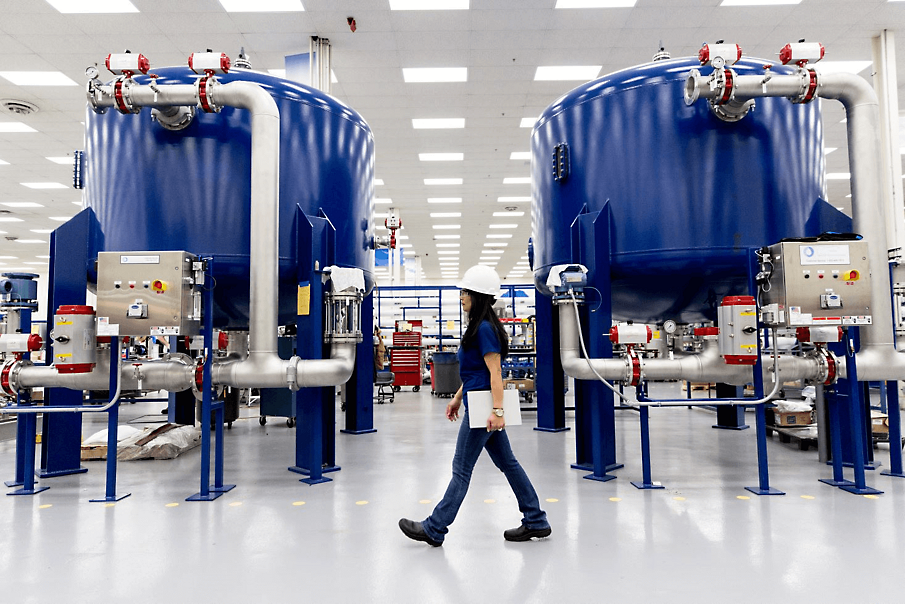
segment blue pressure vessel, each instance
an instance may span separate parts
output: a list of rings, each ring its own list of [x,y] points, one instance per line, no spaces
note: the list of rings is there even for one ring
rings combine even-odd
[[[573,262],[573,222],[580,213],[609,209],[612,219],[610,248],[613,313],[619,319],[653,322],[669,319],[685,322],[715,320],[718,303],[724,295],[748,294],[748,260],[751,249],[775,243],[784,238],[816,235],[825,230],[851,230],[847,217],[825,203],[823,131],[818,102],[800,106],[782,98],[757,99],[755,109],[734,124],[714,116],[705,99],[687,107],[682,97],[687,73],[697,67],[708,77],[711,70],[689,57],[646,64],[610,74],[570,91],[541,113],[532,133],[532,162],[535,283],[543,292],[551,266]],[[562,181],[554,178],[553,161],[555,148],[563,142],[568,153],[568,174]],[[732,67],[741,75],[762,74],[765,61],[744,60]],[[791,73],[790,69],[777,65],[774,73]]]
[[[197,111],[192,122],[180,131],[169,131],[152,119],[148,108],[137,115],[123,115],[112,109],[101,115],[87,110],[85,201],[96,213],[104,234],[104,251],[148,251],[181,250],[213,258],[214,276],[215,326],[231,329],[247,329],[249,296],[251,117],[248,111],[226,107],[218,115]],[[338,100],[316,89],[258,72],[239,70],[218,77],[223,84],[242,79],[258,83],[273,96],[280,110],[279,256],[281,324],[295,319],[298,282],[294,233],[296,204],[309,216],[317,216],[321,208],[336,230],[336,265],[364,269],[368,289],[373,284],[370,216],[373,202],[374,144],[370,128],[360,115]],[[193,83],[197,77],[190,69],[174,67],[156,70],[159,85]],[[148,77],[135,77],[137,83],[148,84]]]

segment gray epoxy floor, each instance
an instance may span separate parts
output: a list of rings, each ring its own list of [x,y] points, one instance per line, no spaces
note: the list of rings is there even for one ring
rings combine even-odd
[[[469,495],[442,549],[407,540],[396,527],[399,517],[423,518],[446,489],[457,426],[442,418],[445,402],[424,391],[397,393],[396,404],[375,406],[376,435],[337,435],[337,459],[342,468],[327,485],[307,486],[285,468],[294,462],[294,430],[277,420],[260,427],[256,409],[246,409],[227,435],[227,480],[239,486],[214,502],[184,502],[198,488],[200,451],[196,449],[175,460],[120,463],[118,492],[133,495],[112,506],[87,501],[104,493],[104,463],[85,461],[90,473],[41,481],[53,488],[34,497],[0,497],[0,569],[4,602],[574,602],[753,602],[781,598],[799,602],[872,602],[905,600],[905,480],[869,473],[868,482],[886,492],[876,500],[852,495],[816,482],[831,471],[817,462],[817,453],[770,442],[771,484],[789,493],[783,497],[756,497],[742,488],[757,483],[754,429],[737,432],[710,429],[715,416],[706,410],[654,409],[651,414],[654,480],[663,481],[666,491],[637,491],[628,481],[641,478],[637,413],[617,411],[618,457],[626,466],[607,484],[586,480],[568,465],[574,461],[574,431],[554,434],[533,432],[534,416],[526,413],[526,426],[509,429],[514,449],[535,484],[554,530],[550,539],[527,543],[505,543],[501,532],[520,523],[516,503],[504,479],[484,455],[478,464]],[[14,444],[0,443],[0,473],[5,480],[13,477]],[[123,419],[159,412],[160,402],[125,406]],[[103,417],[85,425],[86,436],[103,427]],[[886,465],[888,449],[879,450],[876,457]]]

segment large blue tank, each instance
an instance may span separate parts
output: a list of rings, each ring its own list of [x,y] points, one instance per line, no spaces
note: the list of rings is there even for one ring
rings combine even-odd
[[[86,204],[95,211],[104,234],[104,251],[184,250],[214,258],[215,326],[234,329],[248,328],[251,117],[246,110],[225,108],[218,114],[197,113],[190,126],[180,131],[168,131],[152,120],[149,108],[136,115],[122,115],[112,109],[100,116],[88,108],[86,124]],[[280,110],[280,321],[289,322],[296,316],[296,266],[293,231],[296,205],[313,217],[322,208],[336,229],[336,265],[364,269],[368,288],[372,285],[373,252],[370,248],[374,165],[374,145],[371,130],[361,116],[338,100],[315,89],[258,72],[239,71],[218,77],[223,84],[240,79],[258,83],[273,96]],[[156,69],[159,84],[188,84],[198,78],[188,68]],[[135,77],[140,84],[148,84],[148,77]]]
[[[728,123],[714,116],[704,100],[687,107],[682,96],[689,69],[700,67],[697,60],[686,58],[646,64],[610,74],[570,91],[543,112],[532,132],[532,169],[536,284],[543,290],[551,266],[571,262],[571,224],[585,205],[591,213],[609,204],[612,216],[611,273],[614,317],[649,322],[671,319],[689,322],[715,319],[718,301],[725,295],[746,294],[748,250],[777,242],[784,238],[815,235],[845,225],[845,216],[825,203],[823,135],[819,104],[796,105],[783,98],[758,99],[754,111],[736,123]],[[551,167],[555,145],[568,144],[571,174],[563,181],[554,180]],[[746,59],[733,67],[741,75],[763,72],[764,61]],[[778,66],[773,72],[788,73],[792,70]]]

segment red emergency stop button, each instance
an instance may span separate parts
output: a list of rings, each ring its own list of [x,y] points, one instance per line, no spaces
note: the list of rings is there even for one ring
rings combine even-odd
[[[159,292],[163,292],[167,290],[167,283],[160,280],[155,280],[150,284],[153,291]]]
[[[859,279],[860,275],[859,271],[855,270],[851,270],[843,275],[843,278],[848,281],[855,281]]]

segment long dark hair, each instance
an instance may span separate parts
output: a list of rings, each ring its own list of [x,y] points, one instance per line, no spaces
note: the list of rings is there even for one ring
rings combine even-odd
[[[501,346],[501,358],[505,358],[509,350],[508,336],[493,307],[494,297],[489,295],[467,290],[462,290],[471,297],[471,308],[468,314],[468,326],[462,339],[463,347],[470,347],[475,344],[478,328],[484,320],[489,321],[497,336]]]

